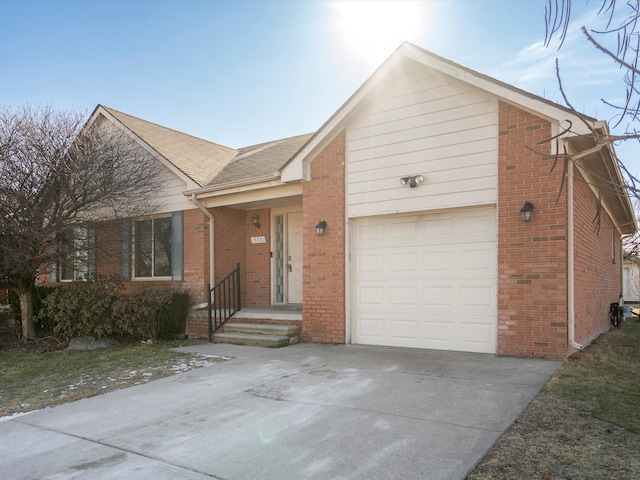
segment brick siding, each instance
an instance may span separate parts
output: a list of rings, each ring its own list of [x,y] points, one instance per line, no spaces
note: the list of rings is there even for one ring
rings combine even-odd
[[[597,202],[596,198],[578,169],[574,167],[574,235],[575,305],[575,341],[579,343],[588,343],[609,328],[608,308],[610,303],[618,301],[622,286],[621,281],[622,247],[619,235],[606,211],[601,209],[599,231],[596,227]]]
[[[301,337],[302,341],[343,344],[345,340],[345,178],[344,170],[345,150],[345,133],[340,133],[311,163],[311,180],[303,185],[303,254],[304,258],[303,275],[303,315]],[[323,236],[316,236],[315,225],[321,220],[327,221],[327,227]]]
[[[564,357],[567,352],[567,213],[566,187],[558,197],[564,168],[560,164],[551,172],[551,161],[529,150],[527,146],[546,153],[550,153],[550,144],[537,145],[541,141],[552,136],[550,122],[500,101],[499,110],[498,256],[498,327],[497,350],[498,355],[546,357]],[[526,200],[534,204],[533,219],[527,223],[522,222],[519,211]]]

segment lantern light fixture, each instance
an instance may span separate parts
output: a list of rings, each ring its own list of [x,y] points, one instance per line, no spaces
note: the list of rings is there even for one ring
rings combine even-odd
[[[316,235],[318,236],[322,236],[324,233],[324,231],[327,227],[327,222],[323,220],[321,221],[319,221],[315,228],[316,228]]]
[[[521,217],[523,222],[531,222],[534,207],[533,204],[528,201],[526,201],[523,206],[520,210]]]

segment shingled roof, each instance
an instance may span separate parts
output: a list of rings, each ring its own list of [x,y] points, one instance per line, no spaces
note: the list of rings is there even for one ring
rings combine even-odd
[[[276,140],[238,149],[233,149],[156,124],[99,104],[98,108],[102,108],[149,147],[202,187],[209,186],[213,187],[233,183],[249,183],[256,179],[260,179],[271,176],[276,177],[278,172],[297,151],[314,135],[308,134]]]
[[[309,139],[314,134],[306,134],[264,143],[239,149],[237,156],[230,161],[208,186],[212,186],[247,181],[271,176],[276,177],[280,169]]]
[[[124,113],[108,107],[101,106],[105,110],[150,147],[199,185],[204,186],[210,183],[237,154],[236,150],[165,127]]]

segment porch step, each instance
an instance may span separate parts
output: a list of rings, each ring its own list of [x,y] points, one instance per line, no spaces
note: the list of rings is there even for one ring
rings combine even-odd
[[[261,346],[265,347],[276,348],[298,343],[298,326],[274,324],[259,324],[231,322],[224,325],[224,333],[215,333],[213,336],[214,343],[229,343],[237,345]]]

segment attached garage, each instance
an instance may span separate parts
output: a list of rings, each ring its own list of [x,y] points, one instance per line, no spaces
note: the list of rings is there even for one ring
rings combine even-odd
[[[353,260],[352,265],[353,296],[352,311],[353,343],[364,344],[491,353],[496,353],[497,321],[497,241],[496,212],[494,206],[426,213],[358,218],[353,220],[352,227]]]

